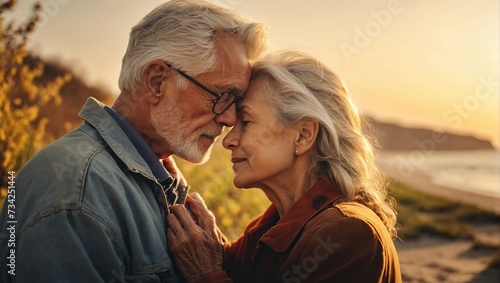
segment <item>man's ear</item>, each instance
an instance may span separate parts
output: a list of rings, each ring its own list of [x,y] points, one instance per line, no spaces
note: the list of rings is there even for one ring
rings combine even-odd
[[[297,132],[297,137],[295,143],[295,154],[300,155],[308,151],[313,147],[317,137],[319,129],[319,123],[314,119],[310,117],[306,117],[301,120],[296,126]]]
[[[145,67],[142,74],[142,87],[145,92],[145,96],[149,103],[155,104],[158,103],[160,97],[162,96],[166,86],[168,76],[170,73],[170,68],[161,60],[155,60],[148,63]]]

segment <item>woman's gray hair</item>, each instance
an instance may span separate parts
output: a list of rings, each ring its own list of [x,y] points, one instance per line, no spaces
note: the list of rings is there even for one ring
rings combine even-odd
[[[119,90],[133,92],[140,87],[142,73],[146,65],[153,60],[161,59],[186,72],[193,76],[210,70],[216,65],[218,58],[214,50],[216,35],[221,34],[230,34],[241,40],[245,45],[247,55],[250,61],[257,59],[267,47],[267,34],[265,25],[247,21],[234,12],[200,0],[173,0],[157,7],[142,19],[137,25],[132,28],[128,48],[122,60],[122,67],[119,79]]]
[[[386,226],[392,236],[396,237],[396,215],[392,198],[388,197],[387,190],[387,181],[375,165],[375,150],[370,138],[363,130],[367,129],[347,91],[341,79],[330,69],[313,57],[302,53],[291,51],[287,51],[271,55],[253,65],[252,83],[257,83],[263,93],[272,103],[277,113],[278,118],[284,126],[291,126],[306,118],[312,118],[318,122],[319,126],[318,134],[312,154],[312,164],[311,173],[319,177],[325,178],[331,182],[338,185],[345,195],[347,200],[356,201],[362,203],[374,211]]]

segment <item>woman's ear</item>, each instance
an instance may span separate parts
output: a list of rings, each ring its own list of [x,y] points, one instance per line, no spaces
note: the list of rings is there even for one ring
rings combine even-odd
[[[319,123],[314,119],[310,117],[303,118],[297,125],[298,136],[295,142],[295,154],[300,155],[308,151],[313,147],[317,137],[319,129]]]
[[[142,78],[142,88],[144,89],[146,98],[149,103],[154,104],[158,103],[159,99],[163,94],[167,80],[168,74],[170,74],[170,68],[161,60],[154,60],[147,64],[143,71]]]

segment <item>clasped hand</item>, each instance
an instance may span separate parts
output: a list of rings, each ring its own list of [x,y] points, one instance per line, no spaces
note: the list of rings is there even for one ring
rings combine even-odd
[[[223,244],[222,237],[215,223],[215,219],[213,215],[207,208],[201,197],[196,192],[188,195],[186,205],[175,205],[171,207],[171,214],[167,216],[169,226],[167,230],[168,243],[170,251],[174,258],[178,268],[185,277],[188,282],[194,282],[206,274],[216,271],[222,270],[222,262]]]
[[[184,276],[188,282],[195,282],[205,275],[209,273],[222,270],[223,252],[223,238],[222,234],[216,225],[215,217],[208,209],[200,195],[196,193],[190,193],[187,197],[185,205],[174,205],[170,207],[170,213],[167,217],[168,224],[167,235],[169,249],[174,259],[179,270]],[[172,173],[182,177],[172,158],[163,165]]]

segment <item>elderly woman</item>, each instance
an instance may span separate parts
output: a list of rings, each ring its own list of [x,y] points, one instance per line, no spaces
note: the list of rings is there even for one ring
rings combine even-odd
[[[250,223],[241,237],[233,243],[223,243],[212,215],[198,196],[188,199],[189,211],[183,206],[174,206],[169,217],[170,228],[167,232],[177,264],[189,282],[401,282],[399,262],[392,239],[396,237],[396,215],[388,199],[384,180],[374,164],[374,148],[364,134],[359,115],[340,78],[328,68],[310,56],[294,52],[284,52],[272,56],[254,65],[252,79],[244,99],[237,104],[238,119],[236,124],[223,140],[223,146],[231,151],[235,186],[239,188],[261,188],[272,203],[265,212]]]

